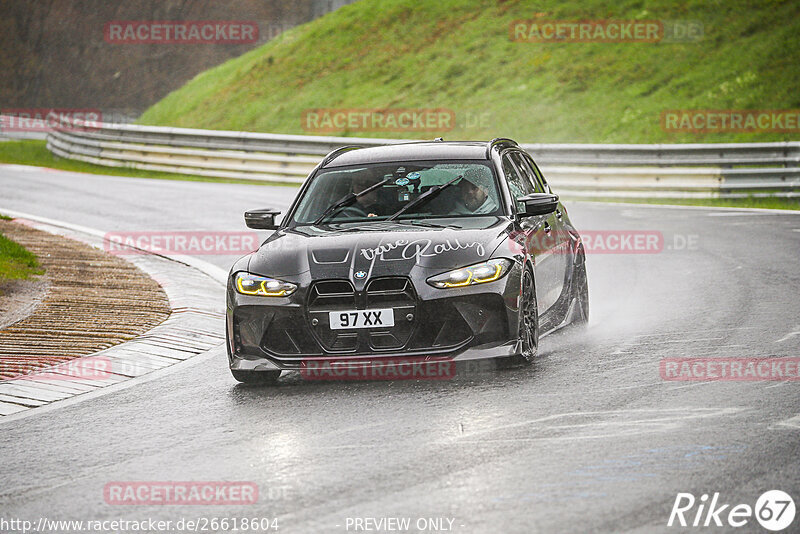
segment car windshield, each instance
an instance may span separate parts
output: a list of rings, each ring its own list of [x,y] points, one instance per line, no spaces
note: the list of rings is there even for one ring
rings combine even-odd
[[[377,184],[384,182],[381,186],[346,203],[326,215],[321,222],[328,223],[358,222],[386,220],[435,187],[451,184],[408,209],[399,216],[398,220],[498,215],[501,207],[495,176],[488,162],[464,161],[386,163],[324,170],[317,175],[303,196],[294,214],[293,222],[296,226],[314,224],[332,206],[353,194],[357,194]]]

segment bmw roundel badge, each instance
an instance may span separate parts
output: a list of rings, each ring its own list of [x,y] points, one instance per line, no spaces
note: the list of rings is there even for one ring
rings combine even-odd
[[[367,275],[368,274],[364,271],[358,271],[354,273],[355,278],[360,279],[362,279],[366,277]]]

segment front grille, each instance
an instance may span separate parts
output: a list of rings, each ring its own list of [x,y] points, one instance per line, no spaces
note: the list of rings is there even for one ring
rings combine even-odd
[[[317,281],[311,289],[309,299],[309,308],[318,308],[333,311],[339,309],[355,309],[356,305],[355,295],[355,291],[351,283],[345,280]]]
[[[404,305],[409,304],[413,306],[416,302],[415,292],[409,279],[391,277],[393,278],[380,278],[371,280],[367,286],[366,291],[368,307],[380,307],[384,305]]]
[[[317,281],[312,285],[308,299],[308,323],[315,338],[327,352],[358,353],[399,350],[406,346],[412,336],[416,322],[414,318],[417,297],[411,281],[403,277],[386,277],[373,279],[368,282],[364,291],[356,292],[352,284],[345,280],[333,280]],[[329,320],[329,313],[338,311],[372,309],[378,308],[393,308],[395,326],[391,327],[371,329],[331,330]]]
[[[367,309],[382,308],[390,308],[394,309],[395,326],[385,329],[367,331],[369,347],[374,350],[394,350],[403,348],[408,342],[413,332],[416,321],[413,320],[415,316],[417,300],[413,285],[409,279],[401,277],[387,277],[370,280],[366,288],[366,305]]]
[[[317,340],[327,352],[350,352],[356,349],[358,344],[358,336],[355,332],[343,330],[332,330],[329,326],[329,312],[358,309],[355,290],[352,284],[346,280],[327,280],[314,282],[309,294],[308,313],[308,322]]]

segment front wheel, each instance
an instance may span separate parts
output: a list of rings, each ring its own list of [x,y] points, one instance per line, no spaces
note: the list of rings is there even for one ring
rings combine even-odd
[[[251,385],[267,385],[275,383],[281,374],[281,371],[264,371],[242,370],[236,370],[232,369],[231,372],[234,378],[239,382]]]
[[[521,318],[520,325],[520,336],[522,347],[522,351],[521,355],[525,362],[530,363],[534,360],[538,352],[539,325],[538,308],[534,281],[532,272],[526,268],[523,275],[522,294],[522,301],[520,309]]]

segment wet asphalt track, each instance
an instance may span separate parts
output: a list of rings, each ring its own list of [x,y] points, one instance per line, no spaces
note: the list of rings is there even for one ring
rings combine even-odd
[[[666,523],[677,492],[720,493],[720,502],[753,504],[764,490],[783,489],[800,502],[800,417],[800,382],[666,382],[659,377],[659,360],[671,357],[800,357],[800,215],[576,203],[566,205],[579,230],[656,230],[664,233],[665,251],[655,254],[591,254],[587,257],[592,314],[589,330],[560,332],[542,339],[539,360],[531,367],[484,373],[446,381],[308,383],[288,374],[273,389],[238,386],[228,372],[223,348],[175,371],[99,397],[0,424],[0,517],[28,519],[172,519],[206,517],[279,517],[281,532],[346,532],[347,518],[401,517],[453,519],[452,532],[669,532]],[[295,192],[290,188],[125,179],[0,167],[0,206],[104,230],[245,230],[241,213],[250,207],[286,207]],[[253,480],[260,488],[259,504],[249,506],[115,506],[104,503],[103,486],[110,481],[168,481]],[[233,257],[201,257],[227,269]],[[764,532],[753,520],[739,532]],[[693,250],[675,250],[688,239],[697,239]],[[723,532],[728,529],[683,529]]]

